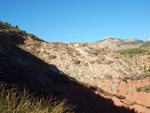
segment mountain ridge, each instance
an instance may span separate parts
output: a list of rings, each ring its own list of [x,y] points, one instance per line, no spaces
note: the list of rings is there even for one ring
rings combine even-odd
[[[130,49],[137,48],[146,49],[150,49],[150,38],[148,38],[148,39],[144,41],[137,39],[121,39],[117,38],[110,36],[112,37],[107,36],[109,37],[106,37],[103,39],[99,41],[96,42],[98,43],[102,46],[100,47],[107,47],[113,50],[117,50]]]
[[[145,41],[150,41],[150,36],[149,38]]]

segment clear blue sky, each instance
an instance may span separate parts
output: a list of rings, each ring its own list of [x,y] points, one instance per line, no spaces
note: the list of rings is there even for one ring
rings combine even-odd
[[[29,33],[31,33],[49,42],[55,41],[72,42],[70,41],[83,42],[90,42],[97,41],[102,39],[106,36],[112,36],[123,39],[134,38],[142,40],[146,40],[150,35],[150,0],[0,0],[0,21],[11,23],[12,26],[18,25],[20,29],[24,30]]]

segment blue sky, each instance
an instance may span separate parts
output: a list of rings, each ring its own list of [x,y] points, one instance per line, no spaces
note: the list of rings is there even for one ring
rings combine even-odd
[[[150,0],[0,0],[0,21],[11,23],[12,26],[18,25],[20,29],[24,30],[29,33],[31,33],[46,41],[50,42],[54,41],[71,42],[92,42],[100,40],[107,36],[111,36],[122,39],[134,38],[142,40],[146,40],[150,35]]]

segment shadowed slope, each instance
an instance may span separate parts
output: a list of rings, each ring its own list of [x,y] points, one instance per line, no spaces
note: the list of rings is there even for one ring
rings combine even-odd
[[[58,68],[54,65],[50,65],[28,52],[24,51],[18,47],[18,44],[23,44],[25,39],[16,43],[17,39],[18,39],[18,35],[16,36],[8,36],[9,38],[13,38],[13,44],[11,40],[7,40],[3,42],[3,40],[0,41],[0,66],[1,72],[0,77],[0,81],[6,82],[8,84],[18,84],[21,88],[23,85],[28,86],[26,87],[30,89],[30,92],[37,92],[37,95],[42,95],[47,96],[52,94],[57,97],[57,99],[61,100],[65,98],[69,99],[68,100],[68,103],[70,103],[78,106],[75,108],[75,112],[80,113],[111,113],[135,113],[134,110],[131,110],[122,106],[123,107],[118,107],[114,105],[114,102],[110,99],[105,98],[101,95],[97,94],[89,89],[84,87],[74,79],[64,75],[60,73],[61,71],[57,69]],[[4,36],[5,35],[0,35],[1,40]]]

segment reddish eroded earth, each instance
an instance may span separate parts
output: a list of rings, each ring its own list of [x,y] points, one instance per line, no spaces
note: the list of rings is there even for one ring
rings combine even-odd
[[[149,66],[147,65],[150,65],[150,55],[142,55],[144,56],[140,56],[137,61],[137,64]]]
[[[150,93],[148,92],[149,93],[142,91],[138,92],[137,89],[138,88],[146,86],[150,86],[150,78],[146,77],[148,78],[142,79],[144,80],[139,80],[133,81],[129,80],[126,82],[121,81],[117,89],[115,90],[117,90],[119,95],[122,95],[126,97],[126,99],[130,101],[131,102],[137,103],[140,104],[147,106],[150,106]]]
[[[113,100],[115,105],[118,106],[125,106],[130,108],[131,109],[135,109],[136,112],[141,113],[146,113],[150,112],[150,109],[147,108],[145,108],[150,106],[150,93],[149,93],[142,91],[138,92],[137,89],[138,88],[146,86],[150,86],[150,79],[148,76],[147,78],[140,80],[136,80],[130,81],[132,80],[122,81],[118,79],[110,79],[112,80],[104,79],[93,79],[89,80],[89,82],[92,86],[93,85],[97,84],[97,87],[103,89],[103,90],[118,96],[108,97],[111,98]],[[124,97],[126,98],[124,99],[119,98],[120,94],[123,98]]]
[[[113,101],[116,99],[112,100],[112,99],[102,95],[97,92],[93,92],[86,88],[76,85],[71,84],[65,85],[61,85],[57,84],[57,86],[55,83],[55,90],[59,90],[61,94],[57,95],[57,99],[63,99],[65,96],[68,100],[68,102],[74,104],[72,105],[77,105],[76,109],[75,107],[75,112],[78,113],[136,113],[134,109],[132,108],[130,108],[124,104],[120,104],[120,102],[118,106],[116,102]]]

